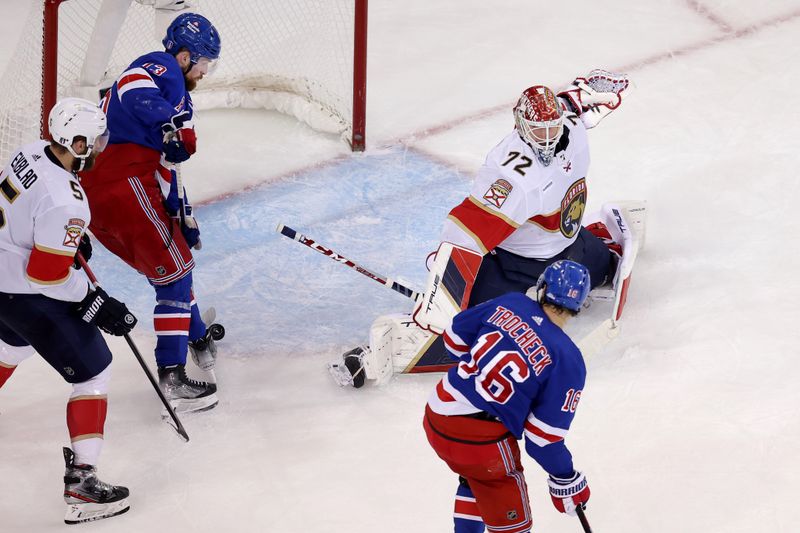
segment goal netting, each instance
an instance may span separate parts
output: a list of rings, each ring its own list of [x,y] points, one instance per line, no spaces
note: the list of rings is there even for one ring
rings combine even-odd
[[[192,95],[196,109],[227,107],[267,108],[290,114],[317,130],[340,135],[356,150],[364,149],[364,131],[366,36],[366,0],[193,0],[188,11],[202,13],[218,28],[222,41],[222,50],[217,69],[200,83]],[[138,56],[156,50],[163,50],[161,40],[168,25],[181,11],[154,8],[152,0],[37,0],[30,11],[23,34],[0,82],[0,161],[5,161],[18,145],[38,139],[44,133],[42,120],[59,97],[76,96],[98,101],[100,90],[109,87],[123,70]]]

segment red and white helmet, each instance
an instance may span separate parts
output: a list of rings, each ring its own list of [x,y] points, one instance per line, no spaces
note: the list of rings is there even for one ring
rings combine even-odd
[[[525,90],[514,108],[514,113],[516,128],[520,136],[533,148],[542,164],[546,166],[550,164],[557,144],[563,131],[563,112],[552,90],[544,86],[536,85]]]

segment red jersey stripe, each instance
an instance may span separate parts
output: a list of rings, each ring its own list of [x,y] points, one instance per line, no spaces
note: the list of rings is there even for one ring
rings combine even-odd
[[[151,77],[145,74],[139,73],[135,73],[124,76],[118,81],[117,85],[119,90],[123,88],[126,84],[131,83],[136,81],[145,80],[153,81]]]
[[[526,430],[543,439],[551,443],[554,443],[564,439],[563,437],[547,433],[532,424],[528,421],[526,421],[525,426],[525,430]]]
[[[454,397],[444,389],[443,382],[440,380],[436,387],[436,392],[439,399],[444,402],[454,402],[456,401]]]
[[[548,215],[537,215],[529,219],[530,222],[539,226],[547,231],[556,232],[560,230],[561,220],[561,210],[560,210]]]
[[[469,351],[469,346],[457,343],[445,332],[443,336],[444,341],[447,346],[454,351],[459,352],[465,352]]]
[[[61,283],[67,279],[69,275],[69,269],[74,260],[74,251],[72,254],[56,250],[48,251],[35,247],[31,252],[26,270],[27,277],[32,281],[39,284],[50,285]]]
[[[451,210],[449,218],[477,240],[486,252],[493,250],[497,245],[501,243],[520,226],[500,213],[491,210],[470,196],[466,198],[463,202]]]

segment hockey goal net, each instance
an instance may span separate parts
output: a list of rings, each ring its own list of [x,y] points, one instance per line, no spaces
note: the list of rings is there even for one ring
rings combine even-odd
[[[217,69],[200,83],[192,94],[196,109],[227,107],[266,108],[290,114],[317,130],[340,135],[356,150],[364,149],[366,74],[366,22],[367,0],[192,0],[187,10],[203,14],[217,27],[222,39],[221,57]],[[25,26],[26,30],[0,81],[0,161],[6,161],[14,148],[46,135],[46,117],[56,100],[67,95],[95,100],[137,56],[163,48],[161,42],[167,26],[181,11],[154,8],[155,0],[34,0]]]

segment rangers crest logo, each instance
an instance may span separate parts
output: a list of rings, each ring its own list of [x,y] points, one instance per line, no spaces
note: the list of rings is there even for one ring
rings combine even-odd
[[[587,192],[585,179],[581,178],[572,185],[567,192],[561,202],[561,211],[560,230],[565,237],[570,238],[574,236],[579,230],[581,226],[581,221],[584,214],[587,198]]]
[[[499,179],[494,182],[483,196],[483,198],[496,207],[500,208],[508,197],[513,188],[513,187],[509,182],[504,179]]]

